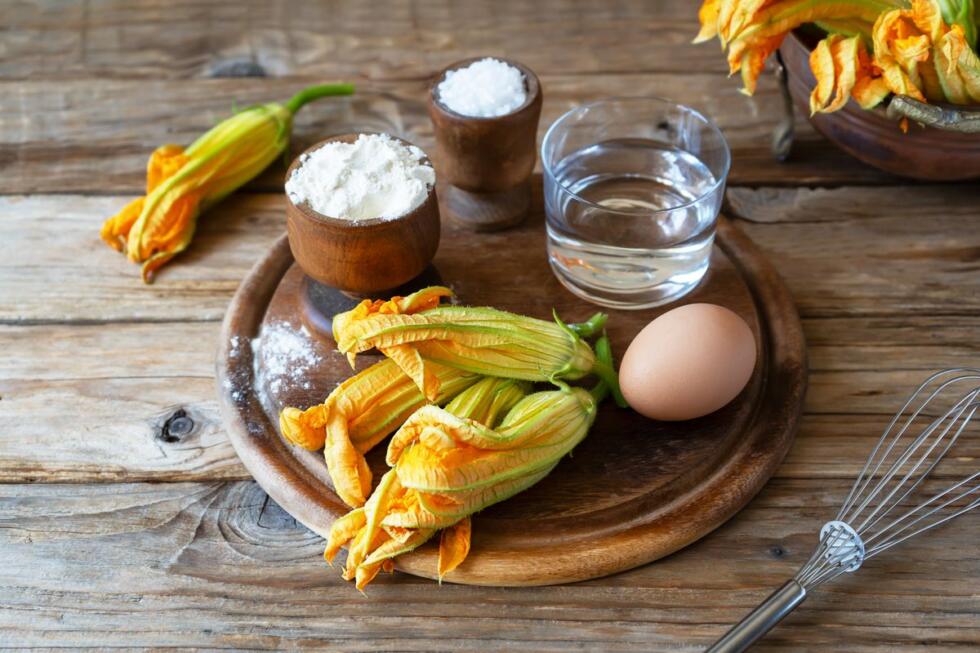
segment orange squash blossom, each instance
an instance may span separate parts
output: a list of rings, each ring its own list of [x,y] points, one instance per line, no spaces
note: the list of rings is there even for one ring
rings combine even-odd
[[[838,111],[852,98],[865,110],[877,106],[891,94],[903,95],[925,102],[947,102],[960,105],[980,102],[980,59],[976,53],[977,25],[972,0],[941,2],[937,0],[704,0],[698,15],[702,27],[693,41],[702,42],[717,37],[726,50],[731,74],[741,72],[744,93],[752,96],[765,61],[790,31],[811,22],[829,34],[811,51],[810,65],[817,82],[810,99],[811,113]]]
[[[330,563],[343,545],[349,548],[342,575],[362,591],[380,572],[393,570],[395,558],[416,549],[441,531],[436,573],[440,580],[463,563],[470,551],[473,514],[524,490],[541,480],[589,433],[599,403],[610,393],[616,398],[618,385],[608,340],[603,334],[593,348],[582,340],[600,333],[607,317],[600,313],[580,325],[546,321],[488,308],[442,305],[442,300],[453,295],[446,287],[427,287],[405,297],[364,302],[334,318],[333,331],[339,352],[352,356],[374,348],[387,357],[339,385],[322,404],[304,410],[285,408],[279,418],[284,439],[312,450],[323,446],[329,475],[340,498],[354,508],[331,526],[323,556]],[[397,428],[384,458],[389,468],[371,491],[371,475],[363,454]],[[566,383],[592,373],[600,382],[590,391]],[[531,382],[551,382],[557,389],[531,393]]]
[[[159,268],[188,247],[193,237],[198,215],[253,178],[284,152],[288,144],[294,114],[305,104],[321,97],[352,94],[353,86],[346,84],[311,86],[284,103],[269,103],[248,108],[221,122],[186,148],[171,144],[161,146],[151,154],[147,167],[146,195],[129,203],[116,215],[105,221],[100,232],[101,239],[119,251],[125,252],[130,260],[141,264],[141,276],[148,284]]]

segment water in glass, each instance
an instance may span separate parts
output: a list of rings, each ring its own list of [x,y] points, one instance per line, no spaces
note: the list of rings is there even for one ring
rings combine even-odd
[[[590,293],[600,292],[613,304],[617,295],[629,296],[656,286],[662,297],[672,296],[697,283],[707,270],[713,239],[717,207],[711,202],[696,202],[716,185],[717,180],[705,164],[693,154],[673,146],[646,139],[617,139],[599,143],[574,152],[561,161],[555,169],[556,181],[571,193],[551,194],[545,200],[559,204],[548,208],[549,257],[556,270],[568,283],[590,289]],[[635,220],[623,215],[636,212],[658,212],[653,223]],[[549,219],[559,215],[563,216],[561,220]]]

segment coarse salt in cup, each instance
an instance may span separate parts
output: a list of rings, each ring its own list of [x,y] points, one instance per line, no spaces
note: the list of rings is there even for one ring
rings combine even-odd
[[[558,279],[573,293],[598,305],[623,309],[639,309],[662,305],[682,297],[696,287],[708,269],[716,224],[731,160],[729,147],[717,126],[694,109],[655,97],[608,99],[572,109],[554,122],[546,134],[542,146],[549,261]]]
[[[455,221],[477,231],[497,230],[515,226],[525,218],[531,202],[531,179],[537,155],[536,138],[543,97],[540,83],[533,71],[518,62],[499,59],[477,58],[457,62],[444,69],[435,79],[430,89],[428,106],[436,143],[440,178],[446,184],[439,190],[443,213]]]
[[[500,60],[487,57],[460,67],[448,69],[436,86],[434,91],[440,103],[451,111],[466,117],[491,118],[506,115],[513,112],[525,104],[528,96],[525,77],[519,68]]]

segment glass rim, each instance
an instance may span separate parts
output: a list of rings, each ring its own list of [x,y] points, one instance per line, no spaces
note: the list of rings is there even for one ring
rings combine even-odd
[[[720,128],[710,119],[695,108],[657,96],[614,96],[579,105],[570,109],[557,118],[548,128],[543,138],[540,152],[543,170],[561,190],[577,200],[589,206],[606,212],[634,216],[647,216],[660,214],[690,207],[700,202],[717,191],[719,187],[725,184],[731,167],[732,160],[730,147]],[[558,180],[553,171],[551,165],[545,155],[545,149],[552,138],[554,130],[575,113],[595,107],[620,103],[630,103],[639,101],[653,102],[679,109],[694,116],[718,136],[723,147],[725,156],[723,170],[711,187],[694,199],[668,208],[649,210],[627,210],[611,208],[586,199]]]

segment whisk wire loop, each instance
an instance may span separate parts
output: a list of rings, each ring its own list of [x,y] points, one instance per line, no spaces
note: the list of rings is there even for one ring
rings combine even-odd
[[[979,391],[975,390],[962,399],[948,412],[935,420],[908,446],[906,450],[891,466],[851,519],[855,520],[889,483],[893,485],[892,489],[884,498],[879,500],[875,510],[856,528],[860,532],[865,532],[873,527],[916,490],[942,460],[955,443],[977,408],[975,403],[965,420],[959,421],[975,399]],[[929,438],[933,438],[932,444],[927,446],[918,459],[898,482],[893,482],[894,478],[919,449]],[[944,440],[947,446],[925,468],[920,470],[923,464]],[[916,472],[919,476],[909,485],[901,496],[893,501],[893,497]],[[959,426],[952,437],[946,440],[946,436],[957,422]],[[942,423],[946,423],[945,428],[933,437]],[[899,433],[896,442],[905,434]]]
[[[893,418],[876,444],[846,499],[837,517],[840,521],[854,522],[878,495],[882,488],[893,479],[894,475],[908,460],[926,439],[930,437],[938,426],[952,414],[956,414],[950,425],[963,414],[956,409],[967,406],[975,401],[980,388],[973,388],[948,411],[936,419],[906,447],[885,473],[881,474],[881,469],[914,423],[933,402],[951,386],[966,381],[980,381],[980,370],[968,368],[942,370],[927,378],[906,401],[902,408]],[[955,441],[955,437],[945,451],[924,471],[919,480],[910,490],[914,490],[935,467]],[[909,414],[909,408],[935,381],[947,377],[923,399],[916,409]],[[972,417],[972,411],[957,430],[957,437]],[[880,502],[875,511],[880,514],[885,502]],[[869,491],[869,487],[877,476],[880,481]],[[906,416],[901,427],[895,432],[896,425]],[[940,439],[946,435],[948,429],[940,434]],[[918,465],[908,471],[913,474]],[[932,448],[923,455],[928,456]],[[860,500],[856,510],[854,505]]]

